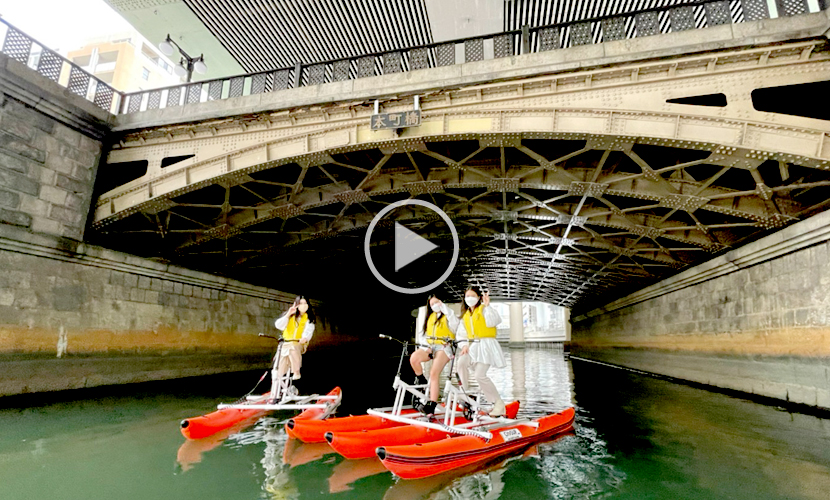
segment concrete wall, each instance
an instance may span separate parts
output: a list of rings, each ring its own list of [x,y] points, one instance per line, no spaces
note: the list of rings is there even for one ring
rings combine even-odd
[[[830,247],[828,232],[830,214],[823,213],[644,290],[574,319],[571,353],[578,356],[688,380],[814,406],[830,408]]]
[[[0,332],[0,396],[30,392],[57,390],[242,370],[266,366],[275,344],[256,335],[261,332],[277,335],[272,321],[287,309],[294,295],[159,263],[84,244],[69,244],[54,237],[32,234],[14,226],[0,225]],[[318,345],[333,342],[331,323],[320,303],[313,303],[319,316],[313,342]]]

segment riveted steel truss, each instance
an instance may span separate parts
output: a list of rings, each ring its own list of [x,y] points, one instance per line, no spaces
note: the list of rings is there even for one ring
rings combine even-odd
[[[451,216],[461,238],[461,260],[445,286],[446,293],[457,294],[469,283],[483,284],[499,298],[547,301],[566,306],[632,291],[823,209],[830,198],[830,173],[823,167],[799,165],[772,154],[759,154],[707,143],[665,145],[665,141],[596,135],[506,134],[488,133],[340,148],[327,153],[263,164],[247,173],[228,174],[196,189],[183,189],[158,198],[131,213],[95,226],[99,240],[130,251],[253,281],[264,274],[290,276],[302,262],[350,264],[360,253],[365,229],[378,211],[394,201],[416,198],[432,202]],[[416,207],[400,220],[430,239],[449,238],[447,227],[431,213]]]
[[[461,237],[461,253],[455,272],[442,286],[455,297],[469,282],[485,286],[500,298],[548,301],[567,306],[597,306],[830,206],[830,131],[826,121],[754,110],[751,95],[757,88],[825,81],[830,73],[830,51],[825,40],[812,39],[577,70],[459,88],[432,88],[384,99],[384,111],[410,110],[419,94],[422,126],[400,131],[370,131],[371,101],[325,102],[319,105],[167,125],[125,133],[109,154],[101,176],[136,161],[147,161],[147,173],[100,195],[90,233],[101,244],[269,286],[285,283],[330,285],[346,270],[364,269],[362,245],[365,230],[375,214],[394,201],[415,198],[431,201],[450,215]],[[410,228],[436,241],[449,238],[447,227],[433,214],[416,208],[399,216]],[[723,93],[728,104],[719,108],[675,103],[678,98]],[[437,265],[442,249],[417,260],[423,266]]]

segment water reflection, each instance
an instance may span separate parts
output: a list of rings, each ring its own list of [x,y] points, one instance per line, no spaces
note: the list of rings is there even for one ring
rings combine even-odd
[[[343,460],[334,467],[331,475],[328,480],[329,488],[329,493],[338,493],[354,489],[354,483],[361,479],[379,474],[386,474],[387,470],[378,458],[374,458],[351,460]]]
[[[226,385],[197,384],[202,393],[193,394],[194,380],[164,392],[164,385],[154,384],[151,391],[121,387],[117,394],[28,408],[0,408],[0,496],[4,500],[59,498],[63,500],[121,500],[229,498],[255,500],[316,498],[332,495],[345,499],[540,499],[544,498],[699,499],[825,499],[830,488],[830,420],[787,412],[741,399],[582,362],[565,360],[559,353],[539,349],[507,350],[508,367],[490,372],[505,399],[521,399],[521,415],[534,417],[575,405],[577,412],[574,432],[497,462],[421,480],[396,480],[376,459],[350,461],[330,452],[327,445],[305,445],[287,437],[282,426],[289,413],[273,414],[252,427],[207,440],[183,442],[177,420],[201,413],[238,392],[240,377],[230,378]],[[361,377],[361,390],[344,391],[344,402],[349,401],[351,413],[361,413],[392,393],[388,379],[375,376]],[[320,379],[319,385],[325,387],[332,381]]]
[[[504,400],[521,400],[519,415],[534,418],[561,411],[574,405],[573,380],[569,362],[562,354],[552,350],[540,349],[510,349],[505,356],[507,364],[505,369],[498,370],[494,369],[488,372],[500,391]]]
[[[235,434],[228,439],[228,446],[248,446],[260,443],[265,445],[261,463],[265,476],[262,488],[269,498],[301,498],[314,493],[303,488],[301,477],[328,474],[328,493],[352,492],[365,499],[367,492],[361,489],[363,479],[380,475],[383,482],[388,483],[382,496],[389,500],[444,499],[467,499],[482,500],[506,497],[505,490],[513,489],[513,496],[523,490],[505,481],[509,463],[528,470],[542,482],[534,489],[551,498],[566,498],[571,493],[590,495],[611,490],[625,475],[617,472],[607,461],[609,455],[593,430],[587,429],[561,436],[552,441],[536,444],[518,455],[501,458],[493,463],[480,464],[421,480],[402,480],[393,478],[376,458],[363,460],[346,460],[339,456],[325,457],[333,453],[326,443],[305,444],[286,435],[280,421],[273,419],[263,419],[252,430]],[[530,418],[565,409],[573,405],[573,387],[571,366],[563,357],[544,350],[512,350],[508,356],[508,367],[494,372],[494,380],[505,397],[522,401],[522,413]]]
[[[305,444],[287,437],[279,419],[262,419],[253,430],[230,435],[225,445],[234,447],[265,445],[261,464],[265,478],[261,486],[266,498],[300,498],[316,495],[321,477],[327,477],[328,493],[349,494],[358,498],[411,499],[574,498],[632,497],[763,498],[791,497],[823,500],[830,489],[830,460],[827,448],[830,426],[826,420],[781,412],[762,405],[617,370],[571,362],[558,353],[541,349],[514,349],[507,352],[507,367],[491,374],[505,400],[521,400],[520,414],[532,418],[577,405],[576,427],[572,433],[533,447],[521,455],[421,480],[399,480],[392,477],[377,459],[353,461],[334,455],[326,443]],[[222,441],[195,446],[199,453],[183,454],[184,444],[178,453],[184,471]],[[319,478],[309,487],[308,477]]]
[[[605,445],[594,430],[583,426],[575,426],[575,433],[558,440],[555,447],[541,447],[537,467],[538,474],[547,484],[547,497],[556,499],[577,498],[602,498],[615,494],[627,476],[613,465]]]
[[[595,432],[607,442],[615,464],[627,472],[627,479],[619,487],[622,497],[633,498],[648,495],[659,498],[685,496],[695,498],[735,498],[739,499],[784,498],[826,499],[830,486],[830,420],[799,414],[792,414],[753,402],[581,362],[574,362],[579,408],[592,418],[583,418],[579,430]],[[594,453],[577,458],[578,463],[588,461]]]
[[[259,415],[240,422],[224,430],[210,436],[197,440],[185,439],[183,444],[179,448],[177,454],[177,462],[182,472],[186,472],[194,467],[194,465],[202,461],[202,455],[220,446],[228,437],[236,434],[255,423],[259,419]]]

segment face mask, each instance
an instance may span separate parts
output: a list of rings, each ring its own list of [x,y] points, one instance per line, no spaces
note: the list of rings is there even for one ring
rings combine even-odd
[[[441,312],[441,305],[438,303],[434,304],[433,304],[430,306],[433,312],[437,313]]]
[[[302,314],[306,313],[308,309],[308,305],[306,304],[301,304],[297,306],[298,311]]]
[[[465,297],[465,303],[466,303],[468,307],[472,308],[473,307],[478,303],[479,299],[476,297]]]

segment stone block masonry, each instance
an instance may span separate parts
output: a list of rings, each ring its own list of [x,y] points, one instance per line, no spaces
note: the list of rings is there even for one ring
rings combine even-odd
[[[67,245],[64,239],[30,233],[19,227],[0,224],[0,334],[0,396],[32,392],[59,390],[260,368],[267,365],[275,347],[272,341],[258,337],[259,332],[277,335],[272,322],[289,307],[294,295],[154,262],[84,244]],[[333,343],[331,325],[321,304],[312,302],[318,315],[314,344]]]
[[[91,202],[94,176],[101,153],[101,143],[45,117],[39,112],[4,94],[0,108],[0,222],[25,228],[31,231],[81,240]]]
[[[260,332],[277,334],[272,322],[287,309],[294,295],[147,260],[82,243],[89,215],[103,138],[110,134],[113,116],[12,59],[0,54],[0,395],[69,389],[244,370],[268,366],[275,344],[256,335]],[[335,343],[325,309],[314,303],[318,316],[314,344]]]
[[[575,318],[571,351],[574,355],[687,380],[813,406],[830,408],[830,232],[830,213],[825,212],[606,306]]]
[[[106,121],[112,117],[106,112],[90,108],[91,104],[32,71],[24,65],[0,54],[0,223],[12,225],[34,232],[82,241],[92,201],[94,182],[102,151],[102,136],[108,128]]]

